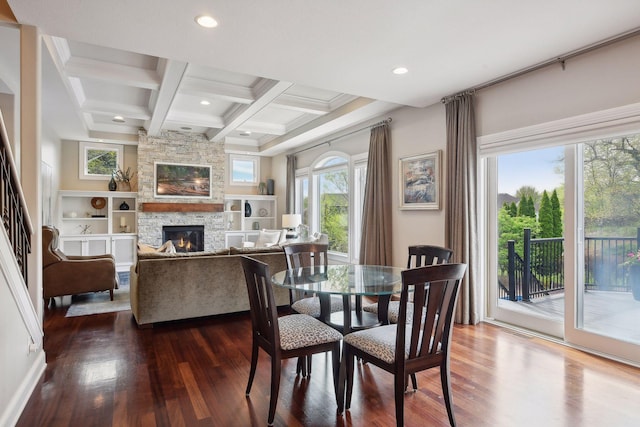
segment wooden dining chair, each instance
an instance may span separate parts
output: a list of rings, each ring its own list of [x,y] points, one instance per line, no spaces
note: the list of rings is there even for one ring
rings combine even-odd
[[[296,243],[284,245],[284,250],[288,269],[296,269],[304,267],[328,266],[328,244],[324,243]],[[302,314],[306,314],[317,318],[320,317],[320,302],[318,297],[314,295],[300,291],[290,290],[290,298],[291,308],[298,313]],[[331,297],[331,312],[338,312],[343,310],[342,299],[339,295]]]
[[[354,356],[373,364],[394,375],[394,388],[397,426],[404,426],[404,394],[409,375],[439,366],[444,399],[451,426],[455,426],[450,381],[449,354],[451,343],[454,311],[461,282],[466,270],[466,264],[442,264],[409,269],[402,272],[403,286],[400,301],[399,318],[397,324],[354,332],[343,337],[343,355],[341,364],[338,394],[338,413],[350,408],[353,386]],[[410,318],[408,310],[409,296],[412,290],[414,307],[423,307],[424,310],[414,310]]]
[[[328,266],[328,243],[311,243],[297,243],[285,245],[284,250],[288,269],[296,269],[306,267]],[[306,314],[316,318],[320,317],[321,311],[319,297],[315,295],[301,291],[297,291],[290,289],[290,305],[293,311],[300,314]],[[297,367],[297,372],[305,376],[311,373],[311,356],[300,360]],[[341,296],[330,296],[330,312],[339,312],[343,310],[343,302]]]
[[[441,264],[449,262],[453,254],[453,250],[439,246],[429,245],[414,245],[408,247],[408,252],[407,269],[420,267],[424,266]],[[397,323],[399,312],[399,301],[390,301],[388,309],[388,318],[390,323]],[[362,310],[374,313],[378,313],[378,303],[364,306]],[[409,314],[413,309],[411,302],[409,304]]]
[[[310,316],[302,314],[296,314],[278,317],[276,304],[273,292],[268,265],[252,258],[243,255],[242,262],[249,298],[252,327],[252,343],[251,366],[246,392],[247,397],[250,393],[256,370],[260,347],[271,357],[271,379],[270,400],[268,418],[268,425],[273,425],[279,389],[282,363],[283,359],[298,357],[305,357],[309,355],[331,351],[332,355],[334,387],[337,391],[337,382],[342,334],[318,320]]]

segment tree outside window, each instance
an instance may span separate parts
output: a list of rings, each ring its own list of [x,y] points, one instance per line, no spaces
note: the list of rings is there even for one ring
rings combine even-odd
[[[80,142],[79,146],[80,150],[79,179],[98,179],[102,180],[110,178],[115,170],[117,170],[123,161],[123,150],[121,145],[101,143]]]

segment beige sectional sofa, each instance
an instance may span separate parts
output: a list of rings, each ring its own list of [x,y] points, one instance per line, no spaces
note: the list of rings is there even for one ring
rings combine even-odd
[[[133,315],[139,326],[151,326],[153,323],[238,312],[249,311],[249,304],[241,261],[242,254],[250,256],[268,264],[272,274],[287,268],[283,250],[279,247],[267,248],[231,248],[213,253],[204,252],[184,254],[148,253],[138,253],[138,263],[131,268],[130,285],[130,296]],[[289,295],[287,289],[275,287],[274,291],[277,305],[282,306],[289,304]]]

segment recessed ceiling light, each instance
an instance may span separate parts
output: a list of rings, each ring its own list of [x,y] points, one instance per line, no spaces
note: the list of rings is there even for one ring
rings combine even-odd
[[[251,131],[241,131],[240,134],[242,136],[249,136],[251,135]]]
[[[205,28],[213,28],[217,27],[218,23],[217,22],[213,17],[206,15],[200,15],[195,18],[195,21],[201,26]]]
[[[184,126],[179,129],[183,130],[192,130],[192,128],[190,127]]]
[[[409,70],[405,67],[397,67],[392,70],[392,71],[394,74],[399,75],[406,74],[408,71]]]
[[[114,122],[119,123],[125,123],[125,119],[121,116],[117,115],[112,118],[113,123]]]
[[[206,100],[202,100],[201,99],[200,104],[205,106],[210,105],[210,101]]]

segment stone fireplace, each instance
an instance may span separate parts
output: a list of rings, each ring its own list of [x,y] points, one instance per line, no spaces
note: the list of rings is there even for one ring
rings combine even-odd
[[[171,240],[177,252],[185,252],[204,251],[204,240],[205,234],[203,225],[186,225],[182,226],[162,226],[162,241],[165,242]]]
[[[203,227],[203,250],[210,251],[225,248],[225,234],[223,212],[204,212],[197,208],[202,204],[222,204],[224,200],[225,157],[224,144],[211,142],[202,134],[167,131],[162,131],[159,136],[150,137],[142,129],[139,133],[138,154],[138,203],[142,208],[138,215],[138,241],[154,246],[160,246],[165,242],[162,230],[164,226],[174,226],[178,227],[193,226]],[[212,165],[210,181],[212,197],[208,199],[183,197],[167,197],[157,198],[154,194],[154,170],[155,162],[196,165]],[[161,203],[177,207],[163,211],[148,211],[143,208],[145,204]],[[174,240],[174,245],[178,248]]]

